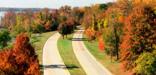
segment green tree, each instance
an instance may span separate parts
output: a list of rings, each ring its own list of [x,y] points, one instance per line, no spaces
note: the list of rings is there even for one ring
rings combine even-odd
[[[0,29],[0,48],[2,48],[6,46],[7,46],[7,42],[11,40],[11,36],[10,38],[8,30],[4,29]]]
[[[68,33],[67,26],[66,27],[65,23],[61,23],[58,28],[59,33],[62,35],[63,39],[64,39],[65,34],[66,36],[66,38]]]

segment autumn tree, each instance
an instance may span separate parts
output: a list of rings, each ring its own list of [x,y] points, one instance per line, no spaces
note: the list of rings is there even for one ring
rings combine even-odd
[[[121,42],[120,47],[120,59],[122,62],[122,69],[125,69],[123,70],[127,69],[131,69],[134,65],[133,60],[134,62],[134,58],[133,55],[131,51],[133,43],[132,42],[132,33],[133,35],[132,31],[132,27],[129,20],[130,20],[131,17],[130,16],[126,18],[124,27],[123,32],[124,30],[124,36],[122,38],[123,41]]]
[[[59,27],[58,28],[59,33],[62,34],[63,38],[64,38],[65,35],[67,38],[67,35],[73,33],[74,29],[75,21],[73,18],[69,18],[64,22],[60,23]]]
[[[39,75],[39,63],[37,57],[37,56],[34,49],[29,42],[29,39],[27,35],[25,34],[19,34],[16,38],[15,45],[14,43],[13,50],[13,56],[15,56],[16,62],[18,64],[17,67],[19,70],[20,71],[21,69],[21,72],[18,73],[23,73],[27,75],[28,74],[34,74],[35,72],[35,75]]]
[[[84,11],[80,8],[77,7],[73,8],[71,14],[72,12],[72,14],[75,19],[77,25],[80,25],[80,22],[84,15]]]
[[[34,19],[33,26],[32,25],[33,29],[34,32],[39,32],[39,33],[47,31],[56,30],[57,30],[57,28],[59,24],[59,22],[58,24],[59,20],[58,16],[59,18],[58,10],[51,10],[47,8],[44,8],[44,9],[40,11],[33,14],[34,15]]]
[[[14,69],[16,69],[16,65],[14,64],[15,60],[13,56],[12,55],[12,50],[10,49],[6,49],[0,52],[0,63],[1,61],[0,66],[0,74],[3,75],[8,75],[12,74],[15,75],[16,74],[16,70]]]
[[[156,38],[155,33],[155,23],[154,19],[156,18],[156,15],[155,15],[152,3],[149,5],[143,4],[145,3],[139,2],[141,3],[136,5],[132,10],[134,12],[129,13],[129,17],[128,15],[126,22],[125,20],[124,31],[124,33],[123,40],[120,46],[120,52],[121,56],[122,64],[124,64],[126,70],[131,70],[137,66],[137,67],[142,64],[137,63],[137,65],[136,66],[135,61],[138,62],[140,62],[141,58],[146,57],[141,54],[145,52],[145,56],[146,55],[146,51],[147,53],[150,52],[150,53],[153,52],[155,50],[154,45],[156,44],[155,41]],[[139,72],[136,73],[140,73],[140,70],[136,70]],[[147,65],[147,68],[149,66],[151,65]],[[143,68],[143,67],[140,67],[140,69]],[[151,60],[149,59],[147,58],[147,60]],[[144,62],[142,61],[142,63],[146,63]],[[155,68],[154,66],[153,70]],[[151,75],[153,74],[148,74]]]
[[[10,30],[12,29],[12,28],[16,23],[16,18],[15,20],[16,16],[15,12],[9,11],[5,13],[4,16],[5,17],[2,17],[1,21],[2,19],[1,24],[2,26]]]
[[[60,16],[64,16],[69,17],[71,14],[71,10],[72,10],[70,6],[66,5],[64,6],[62,6],[59,10]]]
[[[13,27],[12,32],[13,35],[15,36],[22,32],[25,32],[24,26],[23,25],[24,19],[23,15],[24,17],[24,13],[19,13],[17,14],[15,20],[16,18],[16,23]]]
[[[113,56],[116,56],[116,60],[120,59],[119,58],[119,48],[120,40],[122,35],[123,29],[122,31],[123,24],[120,20],[121,16],[123,16],[123,14],[119,8],[118,8],[116,4],[113,5],[108,8],[107,9],[104,13],[104,17],[102,18],[103,20],[101,24],[102,24],[103,30],[103,34],[105,45],[105,49],[106,53],[110,55],[112,59]]]
[[[27,35],[23,33],[19,34],[16,38],[16,40],[14,44],[12,49],[10,49],[0,52],[0,74],[9,75],[11,74],[16,75],[40,75],[39,68],[39,64],[36,53],[35,53],[34,49],[29,42],[29,39]]]
[[[52,20],[52,24],[51,29],[52,31],[57,30],[57,29],[59,25],[59,15],[58,10],[53,10],[53,12],[51,12]]]

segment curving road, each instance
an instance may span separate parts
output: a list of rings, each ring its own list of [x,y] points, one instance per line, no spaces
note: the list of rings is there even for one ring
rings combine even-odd
[[[109,71],[98,62],[96,60],[87,49],[84,44],[82,40],[83,34],[83,30],[79,30],[74,34],[73,38],[73,42],[72,43],[74,52],[78,60],[83,68],[87,74],[88,75],[112,75]]]
[[[43,51],[43,61],[44,75],[70,75],[69,71],[67,70],[62,60],[60,55],[59,54],[57,46],[57,40],[59,39],[60,35],[59,33],[56,33],[48,39],[44,46]]]

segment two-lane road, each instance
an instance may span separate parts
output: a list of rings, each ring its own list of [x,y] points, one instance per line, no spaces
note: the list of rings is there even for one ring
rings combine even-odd
[[[79,30],[74,34],[72,44],[74,52],[75,56],[76,54],[77,59],[85,71],[87,75],[112,75],[109,71],[98,62],[97,61],[87,49],[84,44],[82,40],[83,35],[83,31],[81,30]],[[44,46],[43,51],[43,61],[44,75],[70,75],[70,74],[63,62],[63,60],[62,60],[57,47],[57,40],[59,39],[60,35],[59,33],[56,33],[48,39]],[[77,75],[76,73],[75,75]]]

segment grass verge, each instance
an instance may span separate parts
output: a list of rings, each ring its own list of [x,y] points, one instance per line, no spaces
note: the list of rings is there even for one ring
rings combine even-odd
[[[46,33],[36,34],[32,34],[30,40],[32,44],[35,49],[36,52],[38,56],[40,66],[41,64],[42,66],[42,54],[44,45],[48,38],[54,34],[56,32],[44,32]],[[41,74],[43,74],[43,72],[41,69]]]
[[[69,39],[71,39],[73,35],[69,35],[67,39],[65,39],[59,38],[58,42],[58,46],[59,52],[63,60],[69,71],[71,75],[86,75],[83,69],[80,65],[78,61],[77,60],[76,56],[74,54],[72,46],[72,41]]]
[[[85,46],[86,46],[91,53],[91,55],[92,53],[94,57],[101,63],[103,64],[101,65],[103,65],[115,75],[127,75],[127,73],[122,70],[121,70],[119,62],[115,61],[112,60],[111,62],[110,56],[109,56],[104,52],[99,51],[98,47],[98,43],[95,39],[95,41],[84,41]]]

